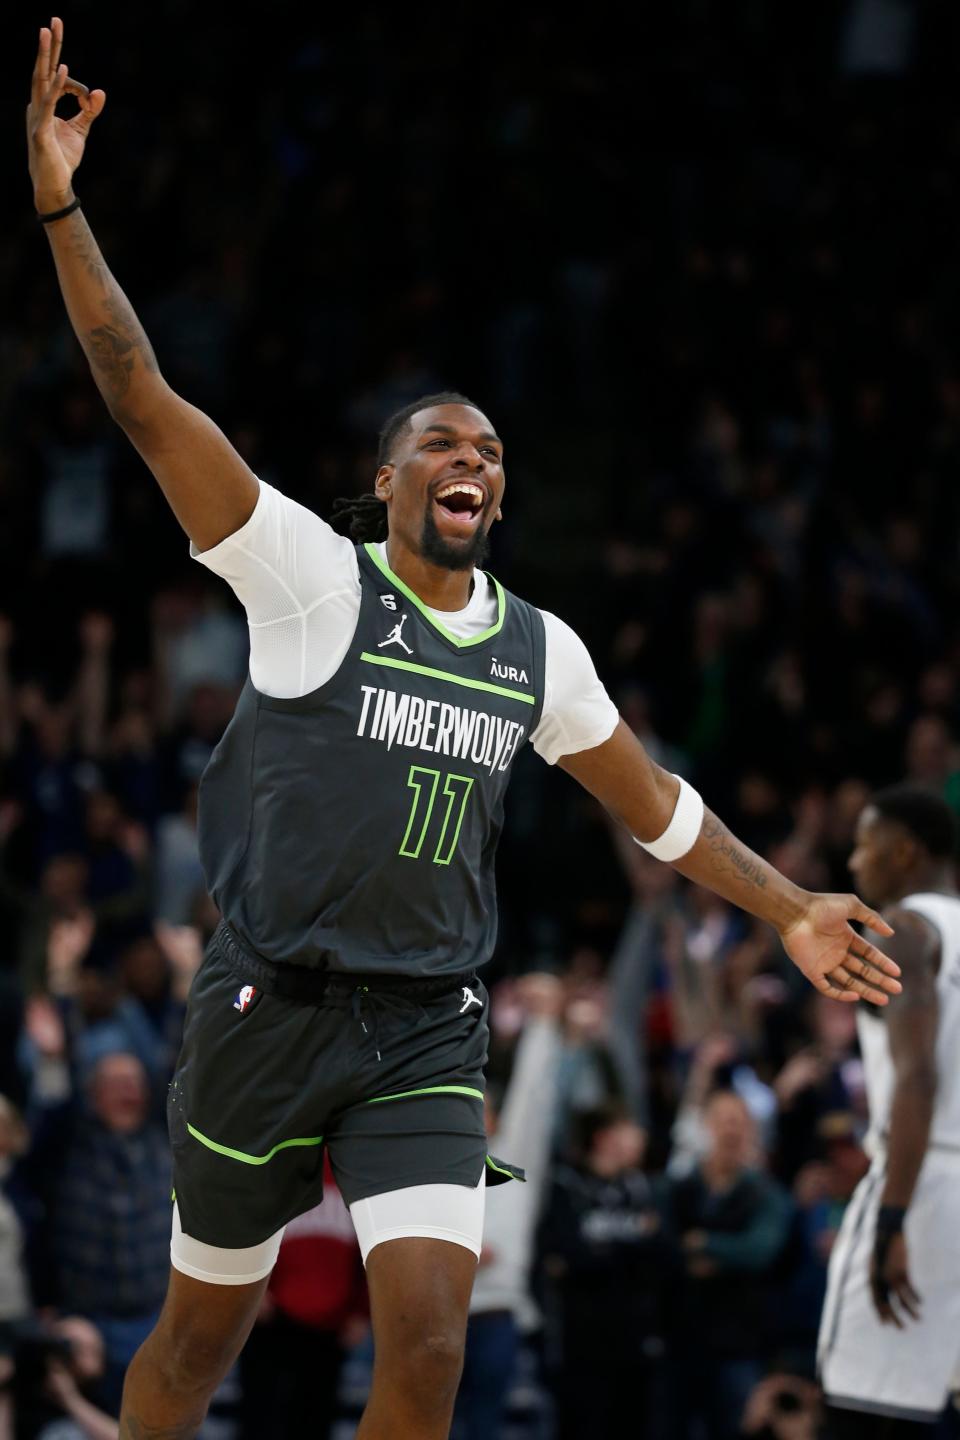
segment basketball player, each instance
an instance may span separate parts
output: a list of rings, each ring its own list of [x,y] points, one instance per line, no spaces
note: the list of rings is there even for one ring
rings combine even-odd
[[[831,1410],[830,1436],[885,1438],[929,1435],[945,1405],[960,1354],[960,930],[960,901],[954,883],[956,832],[953,814],[942,798],[906,783],[875,794],[860,816],[850,867],[863,894],[879,906],[897,934],[890,945],[905,977],[904,992],[882,1011],[860,1007],[857,1017],[870,1113],[868,1144],[873,1163],[848,1207],[832,1254],[819,1345],[822,1381]]]
[[[193,989],[169,1108],[176,1183],[170,1291],[159,1323],[128,1370],[120,1434],[173,1440],[195,1434],[211,1393],[247,1336],[287,1221],[318,1203],[325,1146],[367,1262],[377,1362],[359,1440],[437,1440],[447,1434],[462,1358],[468,1302],[481,1241],[484,1180],[510,1178],[510,1167],[486,1157],[482,1097],[487,1034],[486,993],[475,972],[495,943],[494,854],[512,761],[527,740],[596,795],[656,857],[776,926],[793,961],[828,996],[883,1002],[899,989],[895,965],[850,929],[850,919],[889,931],[855,896],[816,896],[802,891],[737,842],[689,785],[654,765],[609,703],[581,641],[561,622],[508,594],[477,566],[504,494],[503,445],[488,418],[465,397],[446,393],[409,406],[386,425],[373,495],[347,507],[355,544],[254,476],[214,424],[166,386],[142,327],[108,269],[72,192],[72,176],[106,96],[70,82],[60,60],[62,24],[42,29],[26,126],[35,201],[50,244],[68,313],[107,405],[160,483],[199,560],[230,582],[247,610],[252,644],[250,679],[202,784],[200,835],[205,872],[223,918]],[[55,118],[56,101],[70,89],[81,108],[70,122]]]

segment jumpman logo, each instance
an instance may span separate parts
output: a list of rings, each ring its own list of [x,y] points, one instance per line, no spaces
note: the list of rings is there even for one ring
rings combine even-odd
[[[406,614],[403,614],[399,622],[392,630],[386,639],[378,643],[378,648],[383,648],[388,645],[393,644],[398,644],[409,654],[413,653],[412,648],[407,645],[403,640],[401,634],[403,625],[406,619]]]
[[[472,1003],[482,1008],[482,1001],[475,995],[469,987],[464,986],[462,989],[463,1003],[459,1012],[462,1015]]]

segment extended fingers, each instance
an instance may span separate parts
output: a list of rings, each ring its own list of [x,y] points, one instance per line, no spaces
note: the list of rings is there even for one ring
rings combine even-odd
[[[51,43],[48,75],[52,80],[58,69],[63,38],[63,23],[59,17],[53,17],[51,21]]]
[[[38,104],[42,101],[49,79],[49,65],[51,42],[51,31],[46,27],[40,28],[38,51],[32,78],[32,97],[33,103]]]
[[[859,998],[856,992],[849,983],[852,977],[847,976],[845,971],[839,969],[825,975],[819,976],[816,981],[817,988],[829,998],[845,1002],[854,1002]]]
[[[851,972],[862,977],[890,995],[896,995],[902,992],[902,986],[898,978],[900,974],[900,967],[869,943],[855,936],[848,947],[847,956],[844,964]]]
[[[878,986],[885,983],[884,977],[878,977],[862,966],[857,970],[858,961],[850,959],[830,972],[824,977],[830,988],[831,997],[847,1000],[865,999],[876,1005],[884,1005],[888,1003],[888,996]]]
[[[41,105],[42,114],[46,115],[52,112],[65,92],[68,81],[68,74],[66,65],[61,64],[51,79],[49,86],[42,98]]]
[[[863,903],[858,897],[852,893],[849,897],[850,909],[850,917],[866,925],[876,933],[889,936],[895,933],[893,928],[883,917]]]

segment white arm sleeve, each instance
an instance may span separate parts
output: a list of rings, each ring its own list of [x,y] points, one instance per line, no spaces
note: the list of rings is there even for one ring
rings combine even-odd
[[[212,548],[199,553],[191,544],[191,556],[228,582],[246,611],[250,635],[250,675],[258,691],[276,698],[290,698],[308,694],[330,679],[343,659],[356,627],[360,606],[360,582],[354,545],[311,511],[260,480],[258,502],[246,524]]]
[[[598,677],[590,655],[582,641],[567,624],[549,612],[542,611],[546,635],[545,666],[545,698],[540,721],[530,738],[536,752],[551,765],[563,756],[595,747],[610,738],[619,720],[618,712]]]

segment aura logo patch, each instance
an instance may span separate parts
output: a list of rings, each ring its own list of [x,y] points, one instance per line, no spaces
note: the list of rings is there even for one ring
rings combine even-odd
[[[528,676],[525,670],[503,664],[497,661],[496,657],[491,657],[491,664],[490,675],[504,680],[508,679],[516,683],[529,684]]]
[[[244,1015],[250,1012],[261,999],[262,993],[254,985],[247,984],[240,989],[233,1003],[233,1008]]]

